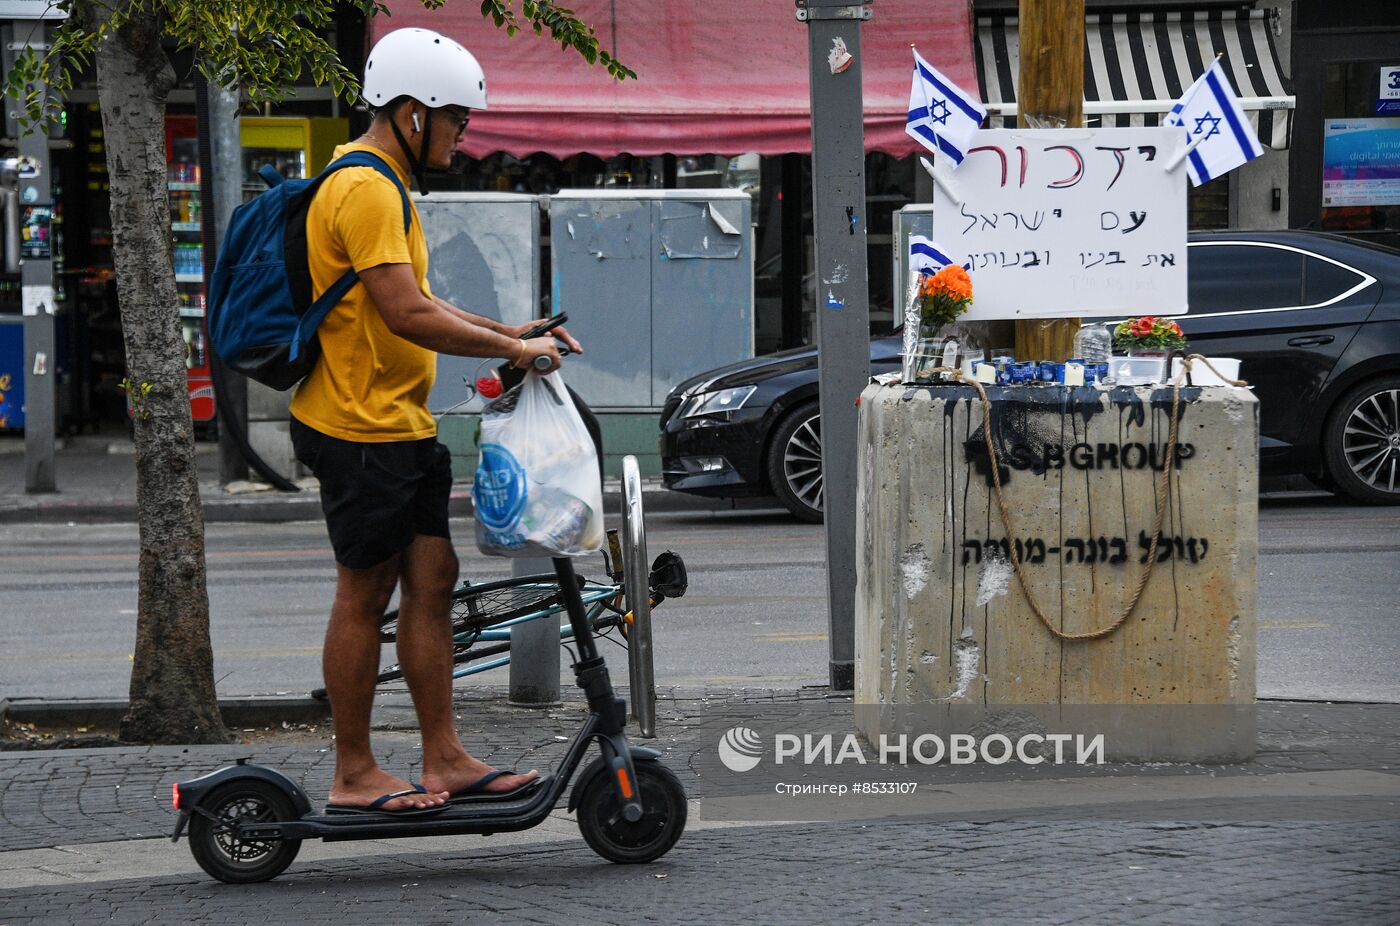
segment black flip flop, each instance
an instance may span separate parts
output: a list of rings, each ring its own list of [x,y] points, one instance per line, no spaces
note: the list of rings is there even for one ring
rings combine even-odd
[[[447,803],[424,808],[408,808],[397,810],[383,810],[383,806],[394,799],[415,794],[428,793],[420,786],[382,795],[368,805],[348,804],[331,802],[325,803],[325,814],[330,815],[380,815],[398,817],[417,817],[437,814],[447,809]]]
[[[472,783],[450,795],[447,804],[456,804],[489,801],[497,801],[518,798],[535,789],[543,782],[543,777],[536,777],[512,790],[501,792],[485,791],[486,786],[501,776],[520,774],[514,770],[496,770],[485,774]]]

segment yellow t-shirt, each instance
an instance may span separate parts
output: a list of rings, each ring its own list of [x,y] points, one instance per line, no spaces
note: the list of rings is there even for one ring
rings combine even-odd
[[[397,336],[388,328],[362,283],[355,285],[325,318],[318,330],[322,354],[312,373],[297,387],[290,407],[292,416],[320,432],[346,441],[375,442],[414,440],[436,435],[436,425],[426,405],[436,371],[436,353]],[[320,295],[349,269],[363,270],[390,263],[411,263],[421,292],[432,297],[426,280],[428,250],[417,211],[411,206],[411,226],[405,239],[402,198],[390,180],[371,167],[348,167],[333,173],[317,191],[307,213],[307,250],[314,297]],[[370,146],[352,143],[337,147],[334,157],[361,150],[380,154],[409,189],[409,178],[393,160]]]

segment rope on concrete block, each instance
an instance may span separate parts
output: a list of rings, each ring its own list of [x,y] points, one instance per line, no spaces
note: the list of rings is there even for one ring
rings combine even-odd
[[[991,428],[991,403],[983,385],[957,369],[939,367],[930,372],[949,374],[951,378],[971,384],[978,391],[982,404],[984,441],[988,451],[991,472],[1002,523],[1007,533],[1009,554],[1022,592],[1035,615],[1052,635],[1063,641],[1081,642],[1105,638],[1120,628],[1135,611],[1155,565],[1168,493],[1170,474],[1175,462],[1178,434],[1181,387],[1194,361],[1200,361],[1224,381],[1236,386],[1246,386],[1245,381],[1225,378],[1201,355],[1193,354],[1183,358],[1182,370],[1172,381],[1172,407],[1168,446],[1162,472],[1154,481],[1154,517],[1152,535],[1146,562],[1126,607],[1117,619],[1105,627],[1084,633],[1066,633],[1054,625],[1046,615],[1035,598],[1025,575],[1015,541],[1016,535],[1004,497]]]

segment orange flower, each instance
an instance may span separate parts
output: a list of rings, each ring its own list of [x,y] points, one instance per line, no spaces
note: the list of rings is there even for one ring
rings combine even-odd
[[[968,299],[972,298],[972,286],[970,278],[964,268],[958,265],[948,265],[937,272],[932,278],[932,282],[936,289],[950,294],[956,297]]]

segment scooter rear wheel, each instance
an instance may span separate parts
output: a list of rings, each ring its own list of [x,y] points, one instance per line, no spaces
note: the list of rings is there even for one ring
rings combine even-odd
[[[266,840],[240,839],[234,833],[238,822],[272,822],[296,820],[298,815],[290,798],[278,787],[268,782],[251,779],[229,782],[215,789],[200,805],[210,816],[197,813],[190,820],[189,840],[193,856],[202,869],[214,878],[227,883],[254,883],[272,879],[286,869],[299,853],[300,839]]]
[[[582,788],[577,809],[578,821],[583,838],[598,855],[614,863],[629,864],[650,862],[668,852],[683,833],[688,809],[684,788],[674,774],[658,762],[641,761],[634,764],[638,791],[643,810],[642,818],[634,823],[626,821],[610,774],[602,770],[580,784]]]

